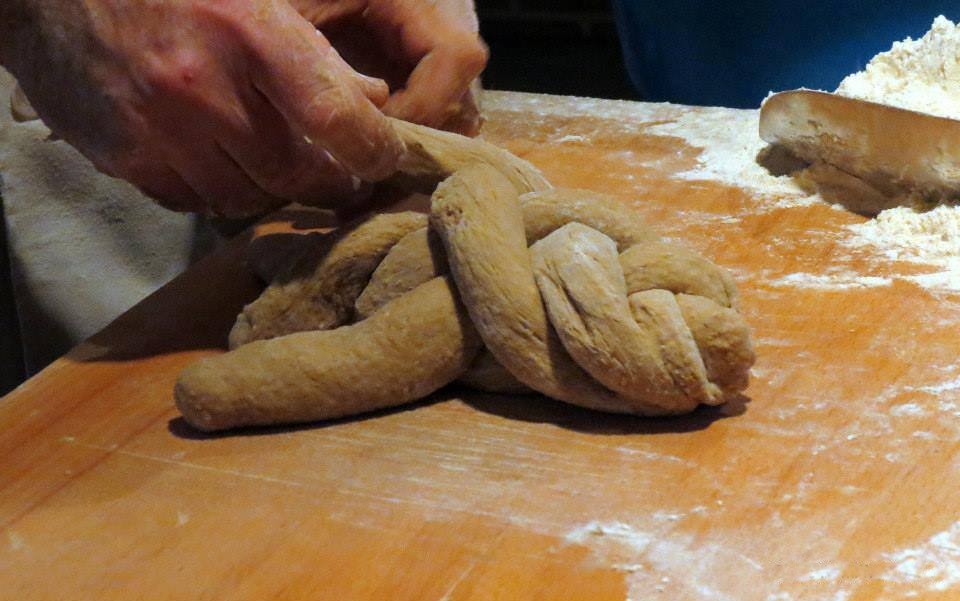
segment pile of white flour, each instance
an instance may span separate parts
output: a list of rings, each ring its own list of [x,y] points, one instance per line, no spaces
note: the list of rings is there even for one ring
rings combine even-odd
[[[850,75],[843,80],[835,92],[840,95],[871,101],[949,118],[960,118],[960,28],[942,15],[935,19],[929,31],[919,40],[908,39],[893,44],[891,50],[879,54],[872,59],[863,71]]]
[[[942,16],[938,16],[927,33],[918,40],[907,39],[893,44],[892,49],[874,57],[863,71],[850,75],[842,81],[835,93],[950,118],[960,118],[960,27]],[[960,206],[942,205],[932,209],[924,208],[897,207],[883,211],[875,219],[853,227],[852,245],[871,245],[883,249],[891,260],[904,260],[936,266],[939,272],[914,278],[917,283],[932,288],[960,291]]]
[[[872,59],[865,70],[845,78],[836,93],[947,117],[960,118],[960,27],[941,16],[935,19],[930,31],[920,39],[893,43],[892,49]],[[818,194],[810,194],[792,176],[772,174],[757,162],[756,156],[767,145],[758,137],[758,111],[730,109],[713,109],[707,113],[692,112],[650,128],[651,133],[681,136],[691,145],[705,149],[697,165],[687,172],[674,175],[684,179],[708,179],[727,183],[776,197],[772,208],[787,208],[825,202]],[[932,290],[960,292],[960,206],[942,205],[936,207],[899,207],[882,211],[876,218],[849,227],[850,234],[843,242],[847,247],[875,249],[887,260],[922,264],[929,273],[910,277],[913,282]],[[779,280],[775,284],[838,289],[867,286],[889,285],[890,279],[850,273],[821,275],[795,274]]]

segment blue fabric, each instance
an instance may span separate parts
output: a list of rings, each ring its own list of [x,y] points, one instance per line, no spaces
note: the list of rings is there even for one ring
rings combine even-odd
[[[697,0],[613,0],[627,68],[635,85],[646,99],[690,104],[756,108],[768,92],[804,87],[833,90],[845,75],[860,70],[876,53],[889,49],[894,40],[922,36],[939,13],[955,21],[960,15],[960,2],[925,0],[820,1],[742,0],[708,2]]]

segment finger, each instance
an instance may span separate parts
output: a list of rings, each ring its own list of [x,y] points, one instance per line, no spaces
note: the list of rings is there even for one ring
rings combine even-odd
[[[482,118],[479,103],[479,94],[481,90],[479,80],[475,80],[461,99],[457,111],[446,120],[439,128],[471,137],[479,134]]]
[[[295,135],[280,113],[257,90],[249,89],[243,94],[242,107],[236,110],[218,110],[222,123],[211,131],[222,147],[258,187],[279,198],[313,206],[332,206],[351,197],[358,186],[357,179],[353,177],[322,147],[309,143],[305,137]]]
[[[357,83],[366,90],[368,98],[379,107],[386,101],[391,88],[401,86],[413,65],[405,66],[407,61],[392,47],[384,48],[382,36],[375,35],[365,18],[369,4],[369,0],[340,0],[334,3],[319,3],[315,0],[293,0],[292,3],[301,15],[323,34],[350,71],[359,78],[374,77],[375,87],[368,89],[366,81]]]
[[[363,93],[375,106],[380,107],[384,105],[389,97],[389,88],[386,82],[381,79],[367,76],[352,70],[351,71],[355,77],[355,83],[360,88]],[[350,69],[349,64],[345,68]]]
[[[406,80],[404,88],[392,95],[383,108],[384,112],[399,118],[437,127],[459,111],[461,100],[486,65],[488,52],[475,30],[474,23],[458,12],[452,13],[437,5],[424,8],[420,2],[390,2],[376,5],[366,12],[366,18],[384,40],[384,46],[398,46],[408,62],[414,66]]]
[[[470,84],[482,71],[486,63],[487,55],[484,46],[461,41],[446,43],[431,50],[415,67],[406,83],[406,87],[392,95],[383,107],[384,112],[398,118],[434,127],[438,127],[462,110],[461,100]]]
[[[366,97],[378,107],[382,106],[389,97],[390,90],[388,84],[382,79],[366,75],[356,70],[345,60],[336,47],[331,45],[331,50],[329,58],[333,66],[339,71],[340,75],[352,81]],[[326,42],[329,46],[331,41],[324,36]],[[318,34],[323,35],[319,30]],[[369,45],[369,39],[366,44]]]
[[[254,85],[261,90],[295,130],[326,150],[349,171],[368,181],[377,181],[394,173],[403,147],[397,135],[379,110],[367,97],[352,73],[323,36],[291,7],[279,8],[269,16],[273,27],[254,28],[250,33],[255,62],[259,63],[254,70]]]
[[[329,58],[334,67],[338,70],[341,76],[349,80],[372,102],[378,107],[383,105],[389,97],[390,88],[386,81],[380,78],[366,75],[358,71],[348,62],[343,58],[338,47],[331,44],[329,39],[321,33],[332,48]],[[358,42],[370,47],[370,40],[358,41]]]

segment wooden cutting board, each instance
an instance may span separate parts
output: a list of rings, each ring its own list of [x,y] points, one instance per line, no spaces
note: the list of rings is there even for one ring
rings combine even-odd
[[[887,259],[882,249],[849,245],[850,235],[866,219],[792,190],[785,180],[759,175],[754,164],[756,112],[496,93],[487,95],[486,137],[533,161],[558,186],[588,188],[617,195],[645,216],[668,238],[684,241],[735,273],[759,358],[743,401],[676,419],[643,419],[594,413],[536,397],[505,397],[449,389],[422,403],[355,419],[210,437],[189,430],[172,405],[171,388],[179,369],[202,356],[219,352],[238,309],[258,293],[241,259],[242,240],[205,260],[0,401],[0,599],[370,599],[459,601],[497,599],[799,599],[954,598],[960,594],[960,297],[921,286],[915,276],[930,268]]]

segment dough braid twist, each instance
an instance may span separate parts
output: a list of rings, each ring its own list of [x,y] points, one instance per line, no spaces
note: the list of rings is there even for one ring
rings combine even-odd
[[[319,247],[300,255],[239,317],[230,335],[231,352],[199,361],[182,372],[175,389],[176,404],[190,424],[202,430],[320,420],[393,406],[419,399],[457,379],[470,386],[496,392],[536,392],[580,406],[612,412],[658,415],[688,412],[700,404],[716,405],[745,388],[754,357],[746,324],[735,309],[737,292],[728,273],[692,251],[660,241],[623,203],[591,192],[553,189],[531,165],[486,143],[406,124],[396,124],[409,146],[404,172],[420,181],[441,181],[432,195],[430,216],[411,212],[375,216],[324,238]]]

